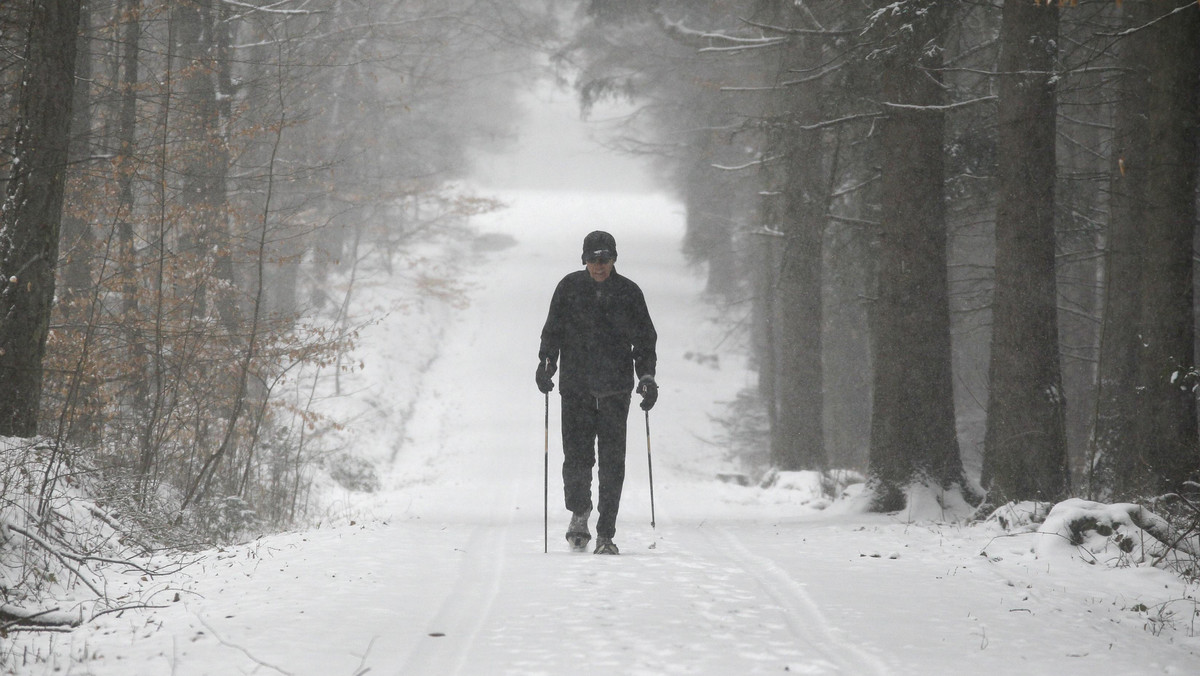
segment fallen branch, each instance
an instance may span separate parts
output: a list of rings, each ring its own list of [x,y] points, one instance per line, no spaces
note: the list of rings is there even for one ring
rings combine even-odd
[[[67,566],[65,559],[70,559],[79,563],[85,563],[91,561],[107,563],[118,565],[126,565],[150,576],[159,574],[130,560],[79,554],[61,550],[24,528],[8,523],[6,528],[25,537],[58,558]],[[78,571],[73,570],[78,576]],[[98,592],[98,596],[104,596]]]
[[[76,615],[66,613],[57,608],[35,611],[31,611],[20,607],[7,604],[0,604],[0,618],[5,624],[0,624],[0,633],[15,627],[77,627],[81,622],[81,618]]]
[[[99,598],[104,598],[104,593],[85,575],[78,568],[72,564],[72,560],[78,559],[78,555],[63,551],[30,532],[11,523],[6,523],[6,530],[19,534],[40,547],[55,558],[68,570],[73,574]]]
[[[1178,493],[1171,493],[1157,499],[1166,502],[1175,501],[1182,502],[1192,513],[1192,521],[1189,527],[1180,530],[1173,527],[1171,521],[1150,513],[1163,524],[1157,533],[1146,525],[1137,524],[1171,549],[1176,549],[1191,555],[1196,559],[1200,559],[1200,535],[1197,531],[1200,527],[1200,507],[1183,495]],[[1161,561],[1166,555],[1165,551],[1156,562]],[[1194,482],[1185,482],[1190,486],[1195,486]]]

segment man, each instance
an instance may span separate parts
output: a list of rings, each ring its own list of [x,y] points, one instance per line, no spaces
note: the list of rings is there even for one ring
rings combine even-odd
[[[587,269],[568,274],[556,287],[542,333],[536,379],[539,390],[546,394],[555,387],[552,378],[561,366],[560,385],[564,460],[562,470],[566,507],[572,514],[566,537],[574,550],[583,552],[591,538],[588,523],[593,507],[591,491],[593,465],[599,464],[599,489],[596,554],[619,554],[613,539],[625,473],[626,427],[632,390],[642,396],[641,409],[649,411],[658,397],[655,379],[657,335],[639,287],[614,269],[617,253],[614,236],[604,231],[593,231],[584,238],[582,260]]]

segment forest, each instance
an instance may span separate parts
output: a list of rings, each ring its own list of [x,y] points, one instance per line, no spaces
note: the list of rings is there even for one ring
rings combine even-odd
[[[854,467],[868,473],[878,510],[902,509],[905,489],[915,483],[964,492],[971,501],[1057,500],[1067,495],[1127,500],[1195,490],[1200,461],[1196,431],[1193,248],[1196,226],[1200,6],[1183,0],[1136,2],[614,2],[593,2],[590,22],[567,49],[581,69],[578,86],[583,102],[626,96],[644,104],[620,144],[654,158],[687,208],[687,252],[708,264],[708,288],[750,331],[759,383],[730,419],[761,466],[802,471]]]
[[[369,260],[417,276],[428,294],[454,293],[437,270],[416,268],[412,260],[420,244],[454,236],[469,215],[492,206],[454,188],[475,148],[501,143],[515,110],[501,92],[517,90],[531,77],[532,43],[548,39],[552,16],[517,3],[367,2],[244,3],[119,1],[6,3],[3,12],[0,104],[4,132],[4,306],[0,434],[32,439],[45,458],[38,492],[47,495],[78,461],[102,473],[123,500],[167,523],[189,523],[203,540],[237,532],[250,512],[260,524],[286,524],[304,513],[306,474],[321,454],[313,440],[340,421],[319,419],[308,404],[347,368],[361,314],[354,309],[355,268]]]
[[[56,496],[78,484],[103,497],[99,519],[119,513],[155,542],[176,546],[229,540],[305,521],[313,472],[327,472],[352,487],[369,469],[332,462],[321,438],[345,422],[314,413],[314,399],[341,395],[337,375],[353,369],[356,331],[371,320],[355,310],[355,280],[368,264],[411,279],[418,294],[456,297],[451,273],[420,263],[427,247],[465,241],[471,216],[500,206],[461,187],[476,152],[510,143],[518,94],[547,73],[574,88],[583,113],[610,99],[633,105],[611,145],[643,158],[687,213],[686,253],[706,268],[708,297],[748,343],[758,383],[729,405],[727,444],[755,481],[772,470],[855,470],[866,476],[875,511],[900,511],[915,486],[959,495],[972,505],[1087,498],[1147,504],[1192,515],[1200,478],[1193,266],[1200,153],[1200,4],[1187,0],[903,0],[848,2],[829,0],[278,0],[12,0],[0,8],[0,420],[3,530],[51,558],[66,550],[46,534]],[[6,573],[5,591],[35,580]]]

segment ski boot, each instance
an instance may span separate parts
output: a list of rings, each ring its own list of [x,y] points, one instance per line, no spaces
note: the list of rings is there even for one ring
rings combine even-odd
[[[588,523],[590,516],[592,510],[589,509],[583,512],[573,514],[566,533],[566,538],[571,547],[572,551],[581,552],[585,551],[591,538]]]
[[[594,554],[615,555],[619,555],[619,550],[611,538],[603,537],[598,537]]]

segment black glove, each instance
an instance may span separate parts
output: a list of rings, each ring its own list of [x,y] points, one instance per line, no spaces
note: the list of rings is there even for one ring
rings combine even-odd
[[[538,389],[543,393],[548,393],[553,390],[554,386],[552,378],[556,371],[556,366],[548,359],[539,363],[535,377]]]
[[[644,411],[649,411],[655,404],[658,397],[658,387],[652,375],[644,375],[640,380],[636,390],[637,393],[643,397],[640,406]]]

